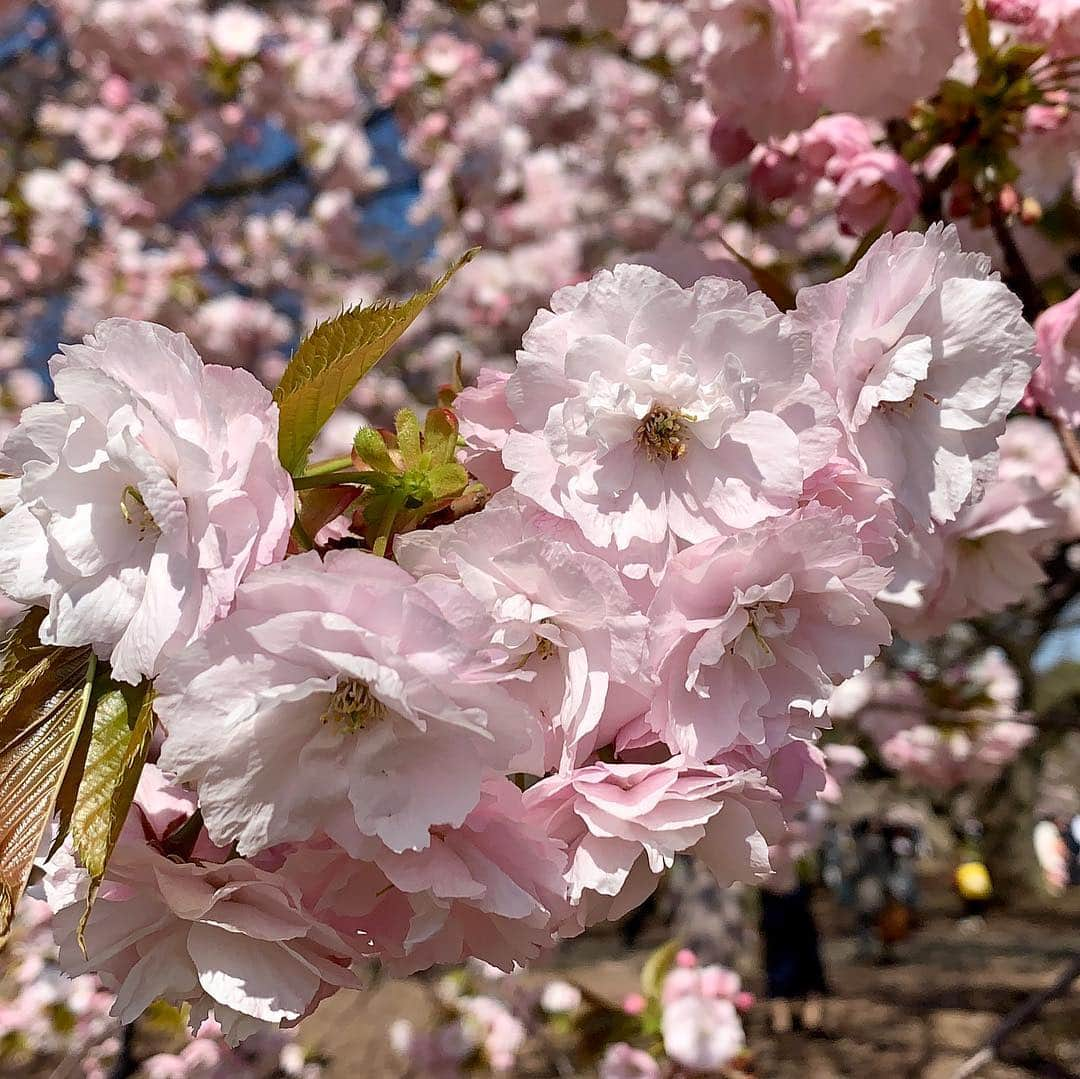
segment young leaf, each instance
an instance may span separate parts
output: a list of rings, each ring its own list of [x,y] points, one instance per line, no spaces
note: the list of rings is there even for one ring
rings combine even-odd
[[[368,306],[357,306],[316,326],[297,348],[274,393],[280,411],[279,457],[284,467],[297,476],[304,470],[310,445],[328,419],[361,379],[398,339],[422,311],[438,294],[458,269],[473,258],[476,248],[461,257],[428,289],[400,303],[381,302]]]
[[[0,792],[0,935],[7,934],[45,831],[52,816],[58,792],[73,753],[90,698],[95,663],[90,649],[53,648],[39,644],[37,634],[42,617],[34,611],[16,628],[0,665]]]
[[[91,877],[91,888],[87,900],[88,912],[130,807],[146,757],[153,728],[152,689],[147,681],[137,687],[119,686],[106,676],[96,680],[85,727],[89,729],[88,745],[71,819],[71,834],[76,853]]]
[[[405,470],[418,469],[421,465],[421,433],[418,419],[412,409],[404,408],[397,412],[395,420],[398,448]]]
[[[681,946],[678,941],[670,941],[652,953],[646,961],[641,973],[641,986],[643,994],[650,1000],[659,998],[662,988],[664,979],[674,965],[675,958]]]

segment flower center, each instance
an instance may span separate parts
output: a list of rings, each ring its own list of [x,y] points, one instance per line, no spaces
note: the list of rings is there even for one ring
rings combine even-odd
[[[732,645],[732,651],[740,656],[754,668],[770,666],[775,662],[773,649],[769,642],[770,638],[786,636],[793,630],[798,620],[798,611],[776,601],[760,601],[747,608],[748,625]]]
[[[693,418],[682,411],[667,405],[654,403],[639,424],[635,432],[635,441],[639,449],[643,450],[651,461],[661,460],[674,461],[682,457],[686,451],[685,438],[688,424]]]
[[[330,699],[322,718],[323,723],[335,721],[351,733],[364,728],[384,718],[388,712],[387,708],[372,692],[367,684],[361,680],[349,678],[340,681]]]
[[[546,638],[540,638],[536,648],[533,653],[534,656],[542,660],[547,659],[555,655],[557,651],[555,644],[550,640]]]
[[[886,41],[884,29],[880,27],[872,27],[861,34],[861,40],[869,49],[877,51],[883,48]]]
[[[120,511],[129,525],[137,526],[138,532],[138,541],[145,539],[148,535],[155,538],[161,534],[161,530],[145,503],[144,499],[136,487],[129,484],[123,490],[120,502]]]

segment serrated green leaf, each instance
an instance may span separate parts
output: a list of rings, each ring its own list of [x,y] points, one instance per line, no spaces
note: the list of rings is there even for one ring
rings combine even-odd
[[[641,985],[643,994],[650,1000],[657,999],[660,995],[664,979],[673,966],[677,954],[681,946],[679,941],[670,941],[652,953],[646,962],[641,973]]]
[[[17,628],[8,643],[0,668],[0,897],[0,936],[8,932],[47,825],[53,814],[57,796],[78,741],[78,736],[89,702],[95,662],[89,648],[72,649],[43,646],[37,638],[41,615],[33,611]]]
[[[472,259],[478,249],[473,249],[460,258],[428,289],[400,303],[381,302],[352,308],[316,326],[297,348],[274,393],[280,412],[278,449],[281,462],[293,475],[299,475],[304,469],[311,444],[329,418],[361,379],[400,337],[422,311],[438,294],[458,269]]]
[[[72,840],[80,860],[92,877],[101,877],[120,831],[141,772],[153,727],[152,696],[148,682],[137,687],[121,686],[106,678],[97,681],[86,724],[90,732],[87,756],[82,772],[71,824]]]
[[[99,886],[131,805],[150,743],[154,722],[152,706],[153,692],[147,681],[136,687],[122,686],[105,677],[97,680],[84,728],[89,730],[88,746],[71,819],[71,835],[76,853],[91,878],[84,914],[79,926],[79,942]]]

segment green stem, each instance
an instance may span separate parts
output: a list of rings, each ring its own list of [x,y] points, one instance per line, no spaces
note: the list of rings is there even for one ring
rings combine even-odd
[[[406,501],[406,495],[402,492],[394,492],[389,499],[372,546],[373,553],[381,557],[386,556],[389,542],[393,532],[393,526],[397,516]]]
[[[375,472],[350,469],[344,471],[326,472],[295,477],[293,481],[294,489],[298,490],[347,484],[359,484],[372,485],[379,475]]]
[[[347,455],[316,462],[304,470],[303,477],[319,476],[331,472],[336,472],[350,467],[353,463],[351,455]]]

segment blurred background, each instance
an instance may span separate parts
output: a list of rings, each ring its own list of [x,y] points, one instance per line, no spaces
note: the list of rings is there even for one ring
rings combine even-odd
[[[554,291],[617,261],[647,262],[685,283],[711,272],[763,288],[775,299],[840,273],[873,232],[844,202],[844,189],[790,139],[755,142],[719,122],[697,27],[684,4],[660,2],[214,2],[210,0],[0,0],[0,434],[50,391],[48,357],[110,315],[152,320],[188,334],[205,361],[246,367],[272,386],[303,332],[344,305],[415,292],[470,246],[482,247],[325,430],[315,456],[345,453],[359,425],[385,423],[400,406],[427,407],[459,361],[468,382],[482,364],[509,367],[524,329]],[[15,1076],[301,1076],[592,1075],[607,1046],[652,1023],[660,1039],[663,1009],[697,976],[738,1009],[749,1043],[733,1074],[786,1077],[950,1076],[988,1045],[995,1056],[980,1076],[1080,1076],[1080,1003],[1068,990],[1080,950],[1080,611],[1076,547],[1032,542],[1048,581],[1000,614],[959,622],[927,645],[897,644],[869,675],[843,688],[825,742],[831,784],[787,852],[787,870],[770,890],[717,890],[692,862],[677,861],[654,901],[622,922],[569,942],[543,968],[499,978],[490,968],[440,972],[337,996],[297,1030],[228,1050],[211,1030],[193,1041],[180,1034],[180,1017],[162,1006],[123,1031],[107,1016],[112,998],[90,977],[67,982],[55,970],[45,907],[31,904],[0,957],[0,1074]],[[1013,148],[1023,206],[1011,233],[1027,269],[1052,301],[1074,292],[1080,267],[1077,123],[1067,109],[1065,121],[1031,126]],[[1015,252],[1000,248],[1001,232],[923,169],[907,221],[955,220],[965,247],[986,251],[1014,284]],[[1040,419],[1013,422],[1016,461],[1044,455],[1047,490],[1078,520]],[[867,118],[870,139],[900,143],[904,133]],[[610,1064],[609,1079],[649,1075],[630,1059]]]

